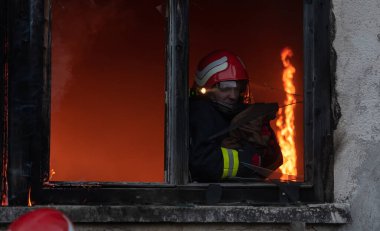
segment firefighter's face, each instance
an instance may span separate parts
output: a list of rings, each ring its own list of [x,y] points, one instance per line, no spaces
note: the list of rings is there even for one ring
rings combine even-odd
[[[211,96],[214,101],[229,105],[233,105],[238,103],[240,97],[245,90],[245,83],[241,83],[234,81],[224,81],[226,82],[222,82],[213,88]]]
[[[238,102],[240,94],[239,90],[235,88],[225,88],[221,89],[217,88],[215,89],[214,89],[212,97],[217,102],[221,102],[227,104],[231,104],[229,105],[235,104]]]

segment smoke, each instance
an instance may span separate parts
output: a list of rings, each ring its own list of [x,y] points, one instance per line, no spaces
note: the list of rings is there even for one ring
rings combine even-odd
[[[61,101],[64,96],[66,91],[70,86],[70,81],[79,67],[84,65],[81,63],[88,59],[88,56],[91,52],[94,41],[111,20],[119,15],[121,0],[105,1],[99,1],[93,0],[85,1],[63,0],[56,0],[52,2],[53,15],[52,20],[52,98],[54,109],[59,110]],[[127,22],[133,24],[133,11],[126,14],[132,16]]]
[[[52,50],[53,54],[52,63],[55,65],[52,65],[52,80],[51,78],[53,88],[51,92],[51,96],[53,101],[55,102],[51,105],[55,105],[54,111],[55,108],[59,109],[59,107],[61,100],[64,95],[65,89],[67,83],[72,77],[72,71],[71,58],[72,60],[71,52],[67,52],[67,49],[65,49],[65,45],[59,37],[57,37],[54,42]]]
[[[163,180],[164,142],[163,136],[164,116],[164,83],[165,19],[162,14],[162,9],[156,7],[163,2],[158,0],[148,1],[106,0],[54,0],[52,7],[52,77],[50,166],[56,172],[52,180],[109,181],[134,181],[157,182]],[[124,164],[134,162],[126,169]],[[147,145],[147,134],[149,134],[149,145]]]

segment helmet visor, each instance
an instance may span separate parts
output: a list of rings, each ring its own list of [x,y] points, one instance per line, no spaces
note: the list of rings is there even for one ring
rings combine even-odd
[[[216,86],[219,90],[223,92],[224,91],[229,91],[233,90],[238,92],[240,94],[244,94],[246,90],[247,86],[247,81],[224,81],[216,84]]]

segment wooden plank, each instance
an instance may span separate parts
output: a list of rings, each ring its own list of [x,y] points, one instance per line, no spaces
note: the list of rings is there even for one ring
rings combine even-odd
[[[188,108],[188,0],[168,0],[168,26],[167,49],[167,62],[166,101],[166,138],[167,172],[166,176],[168,182],[172,184],[183,184],[187,182],[188,178],[188,153],[189,147]]]
[[[41,117],[39,113],[41,104],[42,88],[42,47],[43,1],[31,0],[17,0],[15,1],[9,1],[9,26],[10,30],[9,37],[9,122],[9,149],[8,178],[9,192],[8,196],[10,205],[26,205],[28,198],[28,191],[31,186],[31,179],[34,179],[32,173],[40,170],[33,165],[33,160],[39,160],[42,146],[40,142],[41,134],[39,124]]]
[[[314,88],[313,90],[314,82],[313,84],[314,72],[314,60],[315,56],[314,45],[314,16],[313,5],[311,1],[305,1],[304,6],[304,156],[305,182],[313,183],[314,175],[314,167],[313,144],[313,102],[313,96]]]
[[[38,195],[38,197],[31,196],[31,200],[34,205],[59,204],[63,205],[67,204],[74,205],[115,205],[119,204],[132,205],[144,204],[179,205],[205,205],[210,203],[207,199],[207,195],[213,193],[209,187],[201,187],[197,186],[189,187],[174,187],[126,188],[106,188],[101,186],[97,186],[88,187],[84,185],[75,187],[59,187],[39,189],[35,191],[34,195]],[[300,196],[299,201],[279,201],[280,190],[277,186],[267,187],[268,186],[246,188],[236,187],[225,187],[221,186],[221,197],[213,203],[218,205],[229,204],[254,205],[270,205],[277,204],[286,205],[295,204],[300,205],[306,203],[316,202],[313,197],[314,193],[312,188],[299,187]]]
[[[36,160],[36,165],[41,165],[39,169],[42,172],[35,172],[39,176],[34,182],[33,187],[40,187],[44,182],[48,181],[50,174],[50,118],[51,96],[51,29],[51,16],[52,0],[44,0],[43,25],[43,71],[42,92],[41,111],[41,119],[39,125],[41,132],[40,143],[41,147],[40,158]]]
[[[6,132],[7,125],[7,121],[4,111],[5,113],[4,107],[6,98],[5,97],[7,87],[6,86],[7,81],[6,76],[5,68],[7,60],[6,46],[7,26],[7,4],[6,0],[0,0],[0,116],[1,120],[0,124],[0,148],[1,152],[0,163],[0,170],[1,174],[0,183],[0,199],[1,201],[7,189],[6,182],[7,175],[6,170],[6,164],[8,156],[7,155],[7,147],[6,143],[4,139]]]
[[[314,63],[315,67],[314,74],[314,89],[313,106],[314,104],[313,120],[314,128],[313,137],[314,167],[314,178],[315,192],[319,202],[326,201],[327,198],[332,198],[332,186],[327,186],[332,184],[332,172],[333,156],[332,136],[331,97],[331,82],[332,74],[330,64],[331,44],[332,44],[330,32],[330,23],[331,1],[317,0],[319,1],[314,1],[315,29],[315,35],[314,48],[316,52]]]

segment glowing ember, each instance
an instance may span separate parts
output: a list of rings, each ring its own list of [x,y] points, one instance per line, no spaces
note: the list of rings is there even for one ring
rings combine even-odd
[[[55,175],[56,173],[53,168],[52,170],[51,168],[50,172],[49,181],[51,181],[53,177],[54,173]]]
[[[31,207],[32,206],[31,197],[31,188],[29,188],[28,195],[28,206]]]
[[[6,195],[4,194],[3,193],[1,200],[1,206],[8,206],[8,199]]]
[[[296,149],[294,139],[295,134],[294,115],[295,105],[296,99],[294,98],[295,88],[293,81],[293,77],[296,70],[294,66],[290,63],[290,59],[293,55],[292,49],[286,48],[281,52],[281,58],[284,68],[282,77],[284,90],[287,93],[284,102],[285,107],[280,109],[278,113],[277,118],[276,125],[278,129],[276,133],[277,138],[283,155],[283,165],[279,168],[283,175],[284,174],[296,176],[297,175],[296,160],[297,162]],[[282,175],[281,180],[288,180],[287,176]]]

